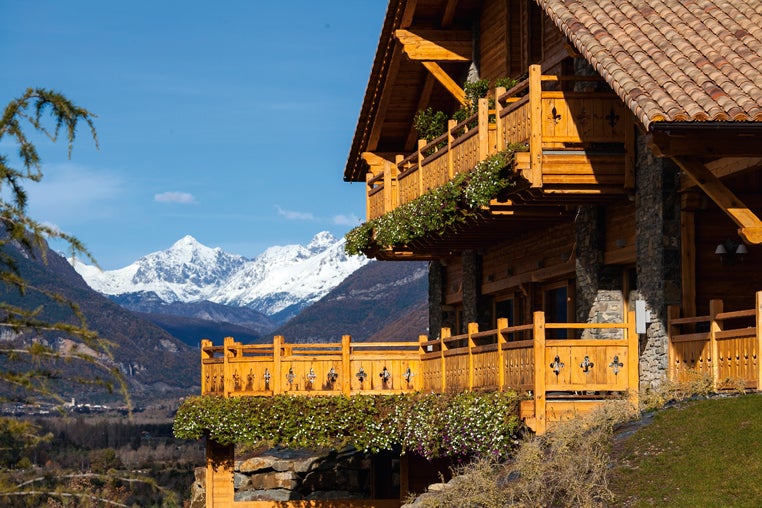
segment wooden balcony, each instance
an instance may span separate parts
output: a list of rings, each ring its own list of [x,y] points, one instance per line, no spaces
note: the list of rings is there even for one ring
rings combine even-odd
[[[535,312],[532,324],[509,326],[507,320],[501,318],[496,329],[480,331],[475,323],[469,324],[468,333],[453,336],[447,328],[442,329],[439,340],[429,340],[423,335],[415,342],[354,343],[345,335],[339,343],[317,344],[290,344],[278,335],[270,345],[243,345],[227,337],[222,346],[214,346],[208,339],[201,342],[202,394],[223,396],[322,395],[390,394],[419,391],[445,393],[472,390],[497,390],[513,389],[530,397],[521,404],[521,415],[533,429],[543,433],[547,422],[592,410],[604,397],[576,394],[598,392],[610,394],[636,394],[638,385],[638,343],[634,328],[634,316],[630,314],[627,323],[545,323],[544,312]],[[591,333],[607,338],[591,339],[547,339],[547,329],[564,330],[568,336],[586,336]]]
[[[477,114],[460,123],[450,122],[446,133],[429,143],[420,139],[417,151],[407,155],[398,155],[394,163],[389,162],[367,175],[367,219],[371,220],[417,198],[429,190],[442,185],[459,173],[472,170],[478,162],[512,144],[523,143],[529,145],[529,151],[517,154],[514,170],[533,191],[533,196],[541,196],[546,200],[564,198],[596,197],[623,193],[634,186],[633,128],[624,104],[612,91],[594,91],[599,80],[595,78],[571,76],[565,77],[541,75],[539,66],[530,66],[528,79],[508,90],[498,88],[495,92],[495,109],[489,110],[487,98],[480,100]]]

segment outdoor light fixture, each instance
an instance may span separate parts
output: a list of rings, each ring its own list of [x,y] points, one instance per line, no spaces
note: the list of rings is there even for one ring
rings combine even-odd
[[[730,265],[735,263],[737,259],[739,263],[743,262],[744,255],[748,254],[749,252],[745,244],[741,242],[737,242],[731,239],[728,239],[723,242],[718,244],[715,249],[714,253],[720,257],[721,263]]]

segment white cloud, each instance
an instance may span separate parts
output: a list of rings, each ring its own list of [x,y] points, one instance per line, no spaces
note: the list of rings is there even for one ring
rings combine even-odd
[[[353,214],[349,215],[339,214],[334,216],[332,220],[333,224],[343,226],[354,226],[358,225],[361,221],[358,217]]]
[[[314,214],[307,212],[301,212],[283,209],[279,205],[275,205],[276,210],[277,208],[278,215],[282,216],[289,220],[298,220],[311,221],[315,219]]]
[[[184,192],[174,191],[169,191],[167,192],[159,193],[154,195],[154,201],[161,203],[190,204],[196,204],[196,199],[192,194]]]

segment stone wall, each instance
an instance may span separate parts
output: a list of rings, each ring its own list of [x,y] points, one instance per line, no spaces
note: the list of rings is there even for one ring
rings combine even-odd
[[[329,499],[346,499],[369,498],[371,494],[371,456],[354,450],[316,452],[312,450],[271,449],[265,452],[236,457],[234,479],[235,501],[246,501],[269,500],[275,501]],[[397,487],[399,484],[399,477],[397,472]]]
[[[637,285],[639,298],[645,300],[647,309],[651,312],[652,320],[647,327],[646,334],[640,335],[640,374],[641,390],[657,386],[666,379],[668,367],[667,306],[680,303],[681,293],[680,242],[679,181],[677,168],[671,160],[656,158],[646,145],[645,138],[641,134],[636,143],[636,183]]]

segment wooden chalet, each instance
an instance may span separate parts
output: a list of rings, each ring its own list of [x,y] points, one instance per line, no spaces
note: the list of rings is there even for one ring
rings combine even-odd
[[[402,245],[374,245],[366,254],[381,260],[429,260],[429,330],[390,353],[391,344],[353,344],[348,336],[337,344],[301,346],[277,338],[272,346],[245,346],[230,339],[221,347],[206,342],[202,349],[202,392],[226,395],[267,395],[281,392],[339,394],[512,388],[529,393],[521,411],[529,426],[542,433],[549,421],[589,409],[607,396],[638,392],[688,375],[691,369],[712,374],[718,389],[742,381],[748,389],[759,389],[762,297],[762,223],[755,212],[762,210],[762,4],[752,0],[690,0],[390,0],[344,174],[346,182],[365,182],[368,222],[382,217],[446,183],[509,146],[525,144],[506,169],[513,184],[464,223],[417,237]],[[451,116],[468,101],[463,83],[512,77],[515,85],[490,90],[463,122],[450,121],[441,137],[420,141],[413,123],[417,112],[429,108]],[[233,502],[230,476],[217,472],[207,480],[209,506]],[[366,384],[355,375],[361,368],[369,372]],[[400,489],[407,490],[404,470]],[[211,442],[210,454],[220,453]]]

